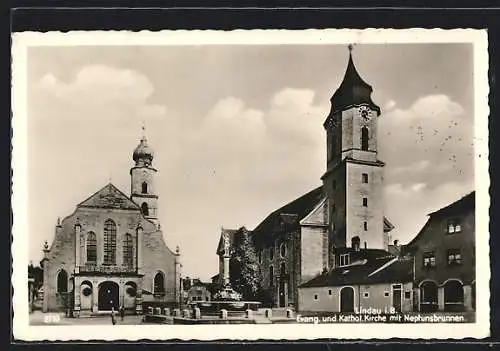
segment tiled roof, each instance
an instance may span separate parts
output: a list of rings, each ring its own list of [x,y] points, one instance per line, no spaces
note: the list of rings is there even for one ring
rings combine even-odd
[[[429,216],[433,216],[457,211],[457,212],[465,210],[474,209],[475,207],[475,191],[472,192],[464,196],[458,200],[436,211],[429,214]]]
[[[358,260],[351,262],[351,265],[343,267],[337,267],[327,272],[320,275],[301,285],[300,287],[315,287],[338,286],[353,284],[373,284],[395,282],[410,282],[413,278],[413,260],[398,259],[383,250],[372,250],[361,250],[362,256]]]
[[[140,207],[131,200],[122,192],[116,187],[113,184],[109,183],[101,189],[79,204],[77,207],[101,208],[118,209],[123,209],[140,210]]]
[[[432,218],[444,215],[454,214],[472,210],[475,208],[475,190],[454,202],[428,215],[430,217],[422,228],[419,232],[408,244],[404,246],[403,251],[405,253],[410,253],[418,248],[413,247],[417,241],[421,234],[425,232],[430,224]]]

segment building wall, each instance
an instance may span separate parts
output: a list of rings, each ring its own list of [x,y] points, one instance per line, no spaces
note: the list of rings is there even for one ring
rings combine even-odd
[[[299,288],[299,301],[298,310],[302,312],[340,312],[340,292],[343,287],[314,287],[309,288]],[[373,309],[379,309],[383,312],[390,309],[393,305],[392,285],[397,283],[383,283],[385,284],[363,285],[345,285],[350,286],[354,289],[354,305],[355,309],[367,309],[371,307]],[[412,311],[412,283],[402,283],[403,290],[402,297],[402,311]],[[406,299],[404,292],[406,291],[410,293],[410,298]],[[368,297],[364,297],[364,292],[368,292]],[[385,292],[389,292],[389,296],[385,296]]]
[[[211,299],[211,295],[207,288],[203,286],[193,286],[188,290],[187,295],[188,302],[199,301],[210,301]]]
[[[125,234],[130,233],[133,238],[133,255],[139,254],[139,270],[144,274],[144,278],[137,281],[138,287],[143,287],[148,290],[152,290],[154,275],[159,271],[163,272],[165,277],[166,294],[157,298],[161,300],[175,300],[177,276],[181,273],[176,271],[176,256],[166,246],[161,232],[156,230],[156,225],[143,218],[139,211],[102,209],[78,208],[73,214],[65,218],[56,229],[56,233],[44,264],[44,310],[59,310],[63,308],[63,294],[57,293],[57,278],[60,270],[64,269],[68,276],[68,292],[72,291],[75,270],[75,266],[86,266],[86,235],[90,230],[96,234],[97,242],[97,267],[102,264],[104,255],[103,246],[103,239],[104,222],[108,218],[113,220],[116,225],[116,263],[115,267],[124,269],[123,260],[123,241]],[[78,222],[81,226],[81,246],[79,242],[79,260],[77,261],[75,224]],[[144,230],[138,251],[136,240],[136,229],[140,222]],[[94,284],[98,284],[104,279],[96,276],[95,278],[87,277]],[[106,277],[107,280],[118,279],[111,274]],[[134,266],[130,271],[135,271],[135,258]],[[78,292],[79,285],[75,282]]]
[[[342,160],[346,157],[370,161],[376,161],[377,143],[378,143],[377,134],[378,117],[373,117],[367,122],[361,117],[358,106],[344,111],[342,111]],[[364,152],[358,152],[361,148],[361,129],[364,125],[369,129],[368,150],[371,152],[362,151]]]
[[[346,245],[351,246],[352,237],[359,236],[362,249],[365,246],[370,249],[385,249],[383,225],[384,217],[383,213],[384,205],[383,183],[382,172],[383,168],[371,165],[352,163],[348,162],[346,166],[347,170],[347,183],[350,185],[347,187],[346,198],[347,207],[346,214],[347,221],[346,234]],[[362,173],[368,174],[368,183],[362,183]],[[363,206],[363,198],[367,198],[367,207]],[[364,230],[364,222],[367,222],[367,231]]]
[[[300,275],[301,282],[305,282],[320,274],[324,268],[323,263],[323,248],[324,242],[323,238],[325,229],[324,227],[302,226],[301,229],[301,268]]]
[[[425,279],[435,281],[438,285],[442,285],[447,279],[454,278],[458,279],[465,285],[470,285],[475,278],[475,221],[474,210],[471,210],[466,213],[447,216],[439,216],[430,218],[424,229],[418,239],[412,246],[419,248],[415,254],[416,285],[418,285]],[[462,265],[447,266],[447,249],[461,249]],[[461,222],[462,232],[451,234],[445,233],[448,219],[457,218],[461,218]],[[436,268],[425,268],[423,265],[423,257],[425,253],[431,251],[435,252]]]

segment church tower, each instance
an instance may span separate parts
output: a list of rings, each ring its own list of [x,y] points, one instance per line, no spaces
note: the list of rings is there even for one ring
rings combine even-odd
[[[138,146],[135,149],[133,153],[133,159],[136,165],[130,169],[131,181],[131,199],[141,207],[144,216],[155,223],[158,221],[157,210],[158,197],[155,192],[155,178],[157,171],[156,169],[152,167],[153,155],[154,157],[153,150],[148,146],[144,126],[143,127],[143,135]]]
[[[371,100],[372,87],[361,78],[357,71],[352,58],[352,46],[349,46],[349,58],[347,68],[342,82],[331,98],[331,110],[324,123],[327,137],[327,169],[322,178],[328,201],[329,227],[329,239],[330,253],[336,248],[349,247],[375,249],[386,249],[387,241],[384,234],[383,197],[383,171],[384,163],[378,160],[377,145],[378,141],[377,128],[381,112],[378,106]]]

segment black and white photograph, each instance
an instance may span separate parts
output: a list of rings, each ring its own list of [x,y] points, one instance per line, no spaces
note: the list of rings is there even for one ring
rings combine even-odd
[[[21,33],[13,34],[13,234],[14,336],[28,340],[68,340],[85,337],[92,339],[193,339],[436,338],[486,337],[489,331],[488,56],[485,30],[336,30],[297,30]]]

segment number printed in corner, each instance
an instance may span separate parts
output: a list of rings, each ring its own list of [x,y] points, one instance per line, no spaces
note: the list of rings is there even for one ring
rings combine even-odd
[[[60,321],[60,316],[57,314],[49,314],[44,316],[44,323],[50,324],[51,323],[59,323]]]

